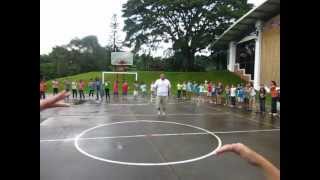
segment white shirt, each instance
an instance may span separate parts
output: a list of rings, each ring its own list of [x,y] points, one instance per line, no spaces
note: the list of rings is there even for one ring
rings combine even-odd
[[[235,88],[231,88],[230,91],[230,95],[231,97],[235,97],[236,95],[236,88],[234,87]]]
[[[252,96],[252,97],[256,95],[255,89],[252,87],[250,89],[250,96]]]
[[[201,93],[204,92],[204,86],[200,85],[199,88],[199,90]]]
[[[157,96],[168,96],[169,92],[169,90],[171,87],[170,81],[166,79],[162,80],[163,79],[159,79],[155,82],[154,86],[157,90]]]
[[[151,84],[150,86],[150,90],[153,91],[155,90],[154,84]]]
[[[185,91],[187,90],[187,85],[185,84],[182,85],[182,90],[186,90]]]

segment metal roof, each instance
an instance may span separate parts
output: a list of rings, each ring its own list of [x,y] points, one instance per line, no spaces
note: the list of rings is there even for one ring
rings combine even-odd
[[[240,18],[233,24],[223,33],[219,36],[217,40],[213,42],[212,46],[220,46],[227,45],[230,41],[234,40],[238,40],[242,38],[243,38],[244,34],[248,32],[249,31],[254,31],[256,21],[259,20],[265,21],[268,20],[276,15],[280,13],[280,0],[267,0],[260,5],[254,8]]]

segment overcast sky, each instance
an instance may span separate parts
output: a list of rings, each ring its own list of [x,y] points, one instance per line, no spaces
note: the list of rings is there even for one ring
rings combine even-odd
[[[103,46],[107,45],[110,34],[110,23],[112,15],[116,12],[122,30],[123,24],[123,19],[121,18],[122,12],[121,14],[122,5],[128,0],[40,0],[40,54],[48,54],[54,46],[68,44],[74,37],[82,38],[88,35],[94,35],[98,37],[99,43]],[[266,0],[248,0],[248,2],[258,5]],[[125,33],[121,32],[120,36],[124,39]],[[159,50],[156,55],[161,55],[163,51]],[[165,44],[163,49],[167,48]]]

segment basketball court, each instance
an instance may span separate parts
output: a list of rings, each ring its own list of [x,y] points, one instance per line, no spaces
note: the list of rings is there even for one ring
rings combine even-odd
[[[72,180],[86,180],[90,179],[99,180],[111,179],[116,180],[156,180],[192,180],[197,179],[206,180],[219,179],[223,180],[232,179],[242,180],[255,179],[263,179],[262,171],[256,167],[253,167],[236,155],[229,153],[219,156],[214,155],[214,151],[222,145],[230,143],[242,142],[267,158],[279,168],[280,164],[280,120],[254,113],[245,112],[239,109],[232,109],[227,107],[210,104],[197,104],[190,101],[181,101],[171,98],[168,105],[167,115],[159,117],[155,105],[150,103],[150,99],[139,98],[135,100],[130,95],[125,102],[120,97],[117,101],[111,100],[110,105],[102,101],[87,100],[67,108],[48,109],[40,113],[40,172],[40,179],[47,180],[67,179]]]

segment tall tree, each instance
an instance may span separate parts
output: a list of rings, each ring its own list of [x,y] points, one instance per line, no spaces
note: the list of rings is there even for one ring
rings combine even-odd
[[[113,14],[111,21],[110,27],[111,27],[110,44],[112,48],[113,52],[117,52],[120,51],[120,50],[122,46],[122,41],[120,40],[119,31],[119,27],[120,25],[117,18],[117,14]]]
[[[247,0],[161,0],[157,1],[151,0],[128,0],[126,4],[123,5],[123,16],[125,19],[124,31],[127,33],[125,41],[128,46],[134,46],[134,50],[139,50],[142,45],[158,43],[164,41],[168,41],[172,43],[172,49],[183,56],[181,64],[184,66],[185,70],[193,70],[195,53],[207,48],[209,44],[238,18],[252,8],[252,4],[247,4]]]

